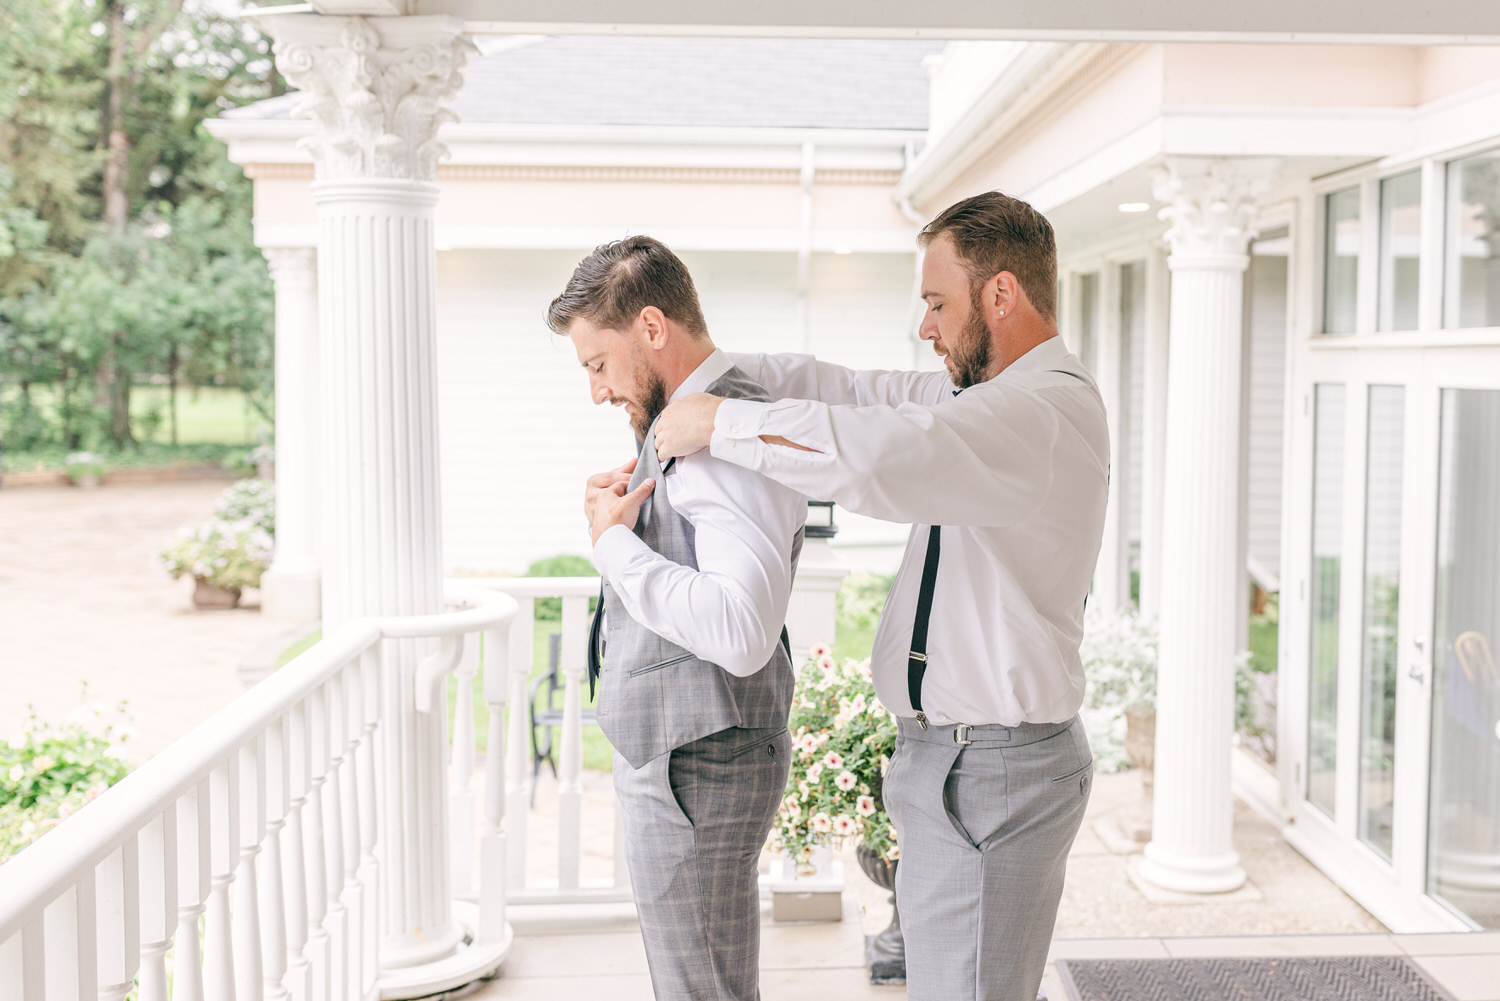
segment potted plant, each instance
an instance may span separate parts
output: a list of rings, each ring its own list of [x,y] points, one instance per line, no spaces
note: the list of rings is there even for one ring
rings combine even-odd
[[[274,499],[271,485],[258,480],[245,480],[232,485],[221,497],[212,520],[196,525],[185,526],[159,555],[162,566],[174,579],[190,573],[196,582],[193,600],[196,607],[228,609],[237,605],[244,588],[259,586],[262,575],[269,566],[274,546]]]
[[[1159,634],[1154,620],[1143,618],[1132,608],[1109,613],[1092,608],[1085,614],[1085,632],[1079,649],[1087,681],[1082,717],[1089,736],[1097,771],[1107,773],[1132,765],[1140,771],[1144,799],[1120,820],[1122,833],[1136,842],[1149,840],[1154,769],[1155,707]]]
[[[772,849],[784,853],[799,874],[810,875],[831,858],[831,849],[853,840],[862,870],[879,886],[892,890],[900,851],[881,797],[883,776],[895,744],[896,720],[876,699],[868,661],[847,660],[841,665],[835,662],[827,645],[819,644],[799,672],[790,723],[793,740],[789,781],[772,834]],[[866,943],[872,964],[872,978],[880,982],[904,982],[904,955],[898,917],[893,913],[892,925]]]
[[[64,462],[66,474],[73,485],[88,489],[99,487],[107,468],[102,458],[92,452],[75,452],[66,456]]]

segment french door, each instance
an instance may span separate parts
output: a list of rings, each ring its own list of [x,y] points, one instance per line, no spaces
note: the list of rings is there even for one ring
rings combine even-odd
[[[1287,836],[1385,924],[1399,931],[1500,927],[1500,684],[1495,661],[1500,648],[1500,347],[1479,343],[1432,346],[1386,335],[1316,342],[1303,352],[1291,456],[1299,484],[1288,520],[1288,576],[1296,590],[1285,596],[1283,739],[1290,753],[1282,777],[1292,817]]]

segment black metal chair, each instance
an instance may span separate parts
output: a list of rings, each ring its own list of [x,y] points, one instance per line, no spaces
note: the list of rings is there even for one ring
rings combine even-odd
[[[533,760],[533,781],[530,803],[534,806],[535,791],[543,762],[548,763],[555,780],[558,776],[557,765],[554,754],[553,728],[562,726],[564,713],[563,707],[559,702],[565,687],[560,675],[560,633],[549,635],[547,672],[533,680],[530,687],[529,698]],[[586,707],[582,711],[583,725],[597,725],[594,709]]]

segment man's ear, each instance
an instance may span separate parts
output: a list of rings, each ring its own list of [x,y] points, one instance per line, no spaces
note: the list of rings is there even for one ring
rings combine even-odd
[[[657,350],[664,348],[667,343],[667,327],[666,318],[659,308],[652,306],[645,306],[638,315],[637,321],[647,346]]]
[[[1003,271],[996,274],[986,283],[982,297],[982,304],[986,319],[994,323],[1015,313],[1025,299],[1025,293],[1019,282],[1013,274],[1007,271]]]

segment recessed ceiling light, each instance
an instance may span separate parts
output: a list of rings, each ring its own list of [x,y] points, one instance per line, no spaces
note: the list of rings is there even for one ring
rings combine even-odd
[[[853,253],[852,248],[843,246],[833,248],[833,253],[837,255],[848,255]]]
[[[1144,202],[1127,202],[1118,204],[1118,210],[1123,213],[1140,213],[1149,211],[1151,204]]]

